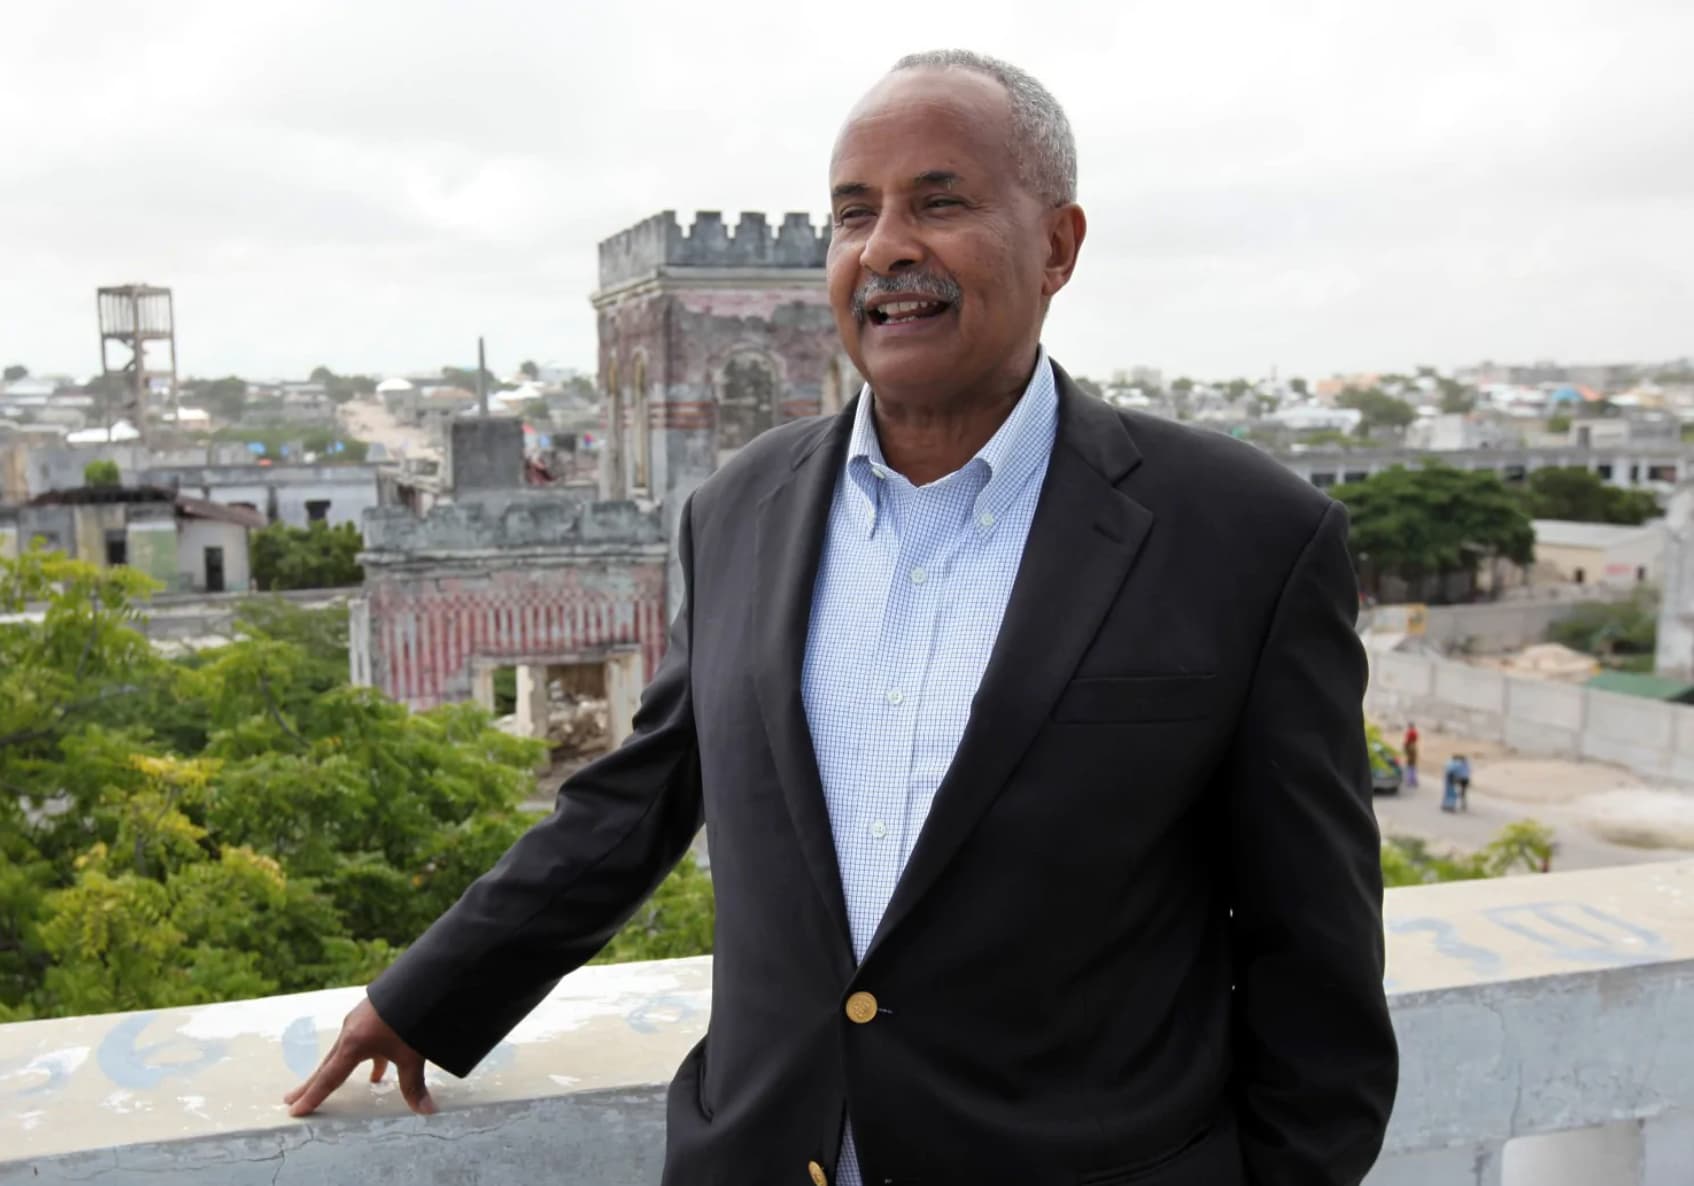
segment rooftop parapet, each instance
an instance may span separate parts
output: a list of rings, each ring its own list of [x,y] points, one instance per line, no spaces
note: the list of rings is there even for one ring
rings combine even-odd
[[[0,1186],[151,1182],[214,1186],[333,1186],[370,1181],[373,1166],[417,1186],[466,1181],[505,1186],[548,1180],[615,1186],[653,1186],[663,1161],[665,1089],[680,1059],[703,1034],[710,1010],[711,957],[585,968],[568,976],[465,1081],[431,1071],[437,1116],[410,1116],[391,1081],[375,1087],[357,1073],[317,1116],[289,1120],[278,1097],[314,1069],[363,989],[349,988],[231,1003],[0,1025]],[[1694,1177],[1694,868],[1683,862],[1390,890],[1385,899],[1389,994],[1401,1050],[1401,1087],[1380,1163],[1365,1186],[1483,1183],[1498,1186],[1686,1186]]]
[[[816,269],[824,266],[829,239],[827,220],[820,231],[805,212],[788,212],[774,232],[763,212],[743,212],[733,230],[726,225],[720,211],[698,211],[686,232],[681,226],[674,211],[663,211],[599,243],[599,283],[602,290],[671,267]]]

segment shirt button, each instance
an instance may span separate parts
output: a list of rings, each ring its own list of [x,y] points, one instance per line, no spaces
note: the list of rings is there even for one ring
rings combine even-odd
[[[927,578],[925,570],[921,567],[916,567],[911,571],[910,578],[913,584],[923,584]]]
[[[984,512],[978,516],[978,522],[981,527],[986,528],[991,527],[995,522],[995,517],[992,513]]]
[[[898,689],[891,689],[886,694],[887,702],[892,705],[897,706],[903,702],[903,693]]]
[[[882,466],[872,466],[872,474],[879,480],[887,478],[887,472]]]
[[[870,826],[870,833],[875,838],[880,839],[885,837],[888,829],[884,821],[880,820],[876,820]]]

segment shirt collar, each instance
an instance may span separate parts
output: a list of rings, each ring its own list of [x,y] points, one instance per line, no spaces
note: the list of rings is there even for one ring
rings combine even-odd
[[[991,528],[1050,454],[1057,428],[1057,388],[1052,367],[1044,347],[1040,348],[1030,383],[1008,417],[961,471],[980,461],[988,471],[988,480],[976,498],[972,514],[983,529]],[[845,469],[851,485],[859,491],[859,516],[868,534],[874,534],[885,482],[899,478],[887,466],[873,420],[873,392],[867,383],[861,390],[848,447]]]

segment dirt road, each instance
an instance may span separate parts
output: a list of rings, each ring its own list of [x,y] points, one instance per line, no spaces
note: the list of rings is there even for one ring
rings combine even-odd
[[[422,429],[402,424],[395,420],[380,399],[360,397],[343,404],[339,411],[340,419],[347,430],[355,439],[382,444],[393,459],[434,458],[439,455]]]

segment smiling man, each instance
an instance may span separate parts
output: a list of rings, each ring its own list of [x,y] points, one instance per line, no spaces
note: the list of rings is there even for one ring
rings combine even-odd
[[[408,1103],[430,1112],[423,1060],[466,1074],[562,976],[594,955],[673,866],[705,820],[718,902],[712,1024],[670,1088],[665,1182],[677,1186],[1000,1183],[1028,1186],[1354,1186],[1376,1158],[1395,1088],[1396,1052],[1383,994],[1379,858],[1360,708],[1365,676],[1341,508],[1254,451],[1227,438],[1109,408],[1079,391],[1039,344],[1050,301],[1069,281],[1085,236],[1069,123],[1046,89],[1016,68],[974,54],[948,52],[907,57],[853,109],[832,153],[829,288],[843,343],[869,383],[845,412],[768,431],[695,492],[678,541],[687,597],[629,743],[568,780],[556,808],[374,985],[320,1069],[287,1098],[307,1114],[362,1061],[395,1062]]]

